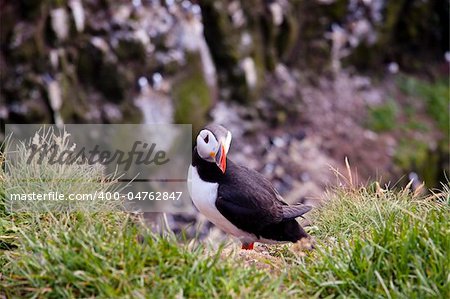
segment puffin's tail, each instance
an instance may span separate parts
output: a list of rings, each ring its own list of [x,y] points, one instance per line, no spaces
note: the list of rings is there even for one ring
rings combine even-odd
[[[296,205],[287,205],[282,207],[283,213],[283,220],[290,220],[299,217],[308,212],[312,209],[312,206],[302,204],[298,204]]]

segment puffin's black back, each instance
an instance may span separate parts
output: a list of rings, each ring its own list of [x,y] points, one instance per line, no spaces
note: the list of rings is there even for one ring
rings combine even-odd
[[[221,213],[231,222],[239,228],[243,230],[254,234],[259,238],[265,238],[270,240],[295,242],[303,238],[309,237],[308,235],[295,219],[283,219],[283,213],[282,208],[287,204],[279,200],[277,193],[270,182],[264,177],[256,171],[235,164],[230,160],[227,171],[220,181],[216,206]]]
[[[300,239],[308,236],[295,219],[283,219],[283,212],[282,207],[288,205],[284,202],[280,201],[277,193],[269,181],[256,171],[238,165],[228,159],[226,172],[222,173],[218,167],[213,163],[208,162],[200,158],[195,147],[193,154],[193,160],[192,164],[196,167],[199,175],[202,180],[219,184],[216,205],[221,214],[237,227],[247,232],[255,234],[258,238],[262,237],[268,239],[279,241],[288,241],[295,242]]]

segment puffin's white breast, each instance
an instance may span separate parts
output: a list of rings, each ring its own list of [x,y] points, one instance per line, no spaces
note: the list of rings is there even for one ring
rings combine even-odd
[[[243,241],[247,241],[250,242],[256,239],[255,235],[246,232],[238,228],[224,217],[218,210],[215,204],[217,197],[219,184],[203,181],[199,175],[196,168],[191,165],[189,169],[188,180],[188,189],[193,202],[199,211],[210,221],[224,231],[237,237]]]

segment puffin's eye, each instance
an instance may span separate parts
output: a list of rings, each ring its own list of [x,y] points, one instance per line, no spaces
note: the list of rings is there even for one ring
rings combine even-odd
[[[207,144],[209,141],[209,135],[208,133],[204,139],[204,140]]]

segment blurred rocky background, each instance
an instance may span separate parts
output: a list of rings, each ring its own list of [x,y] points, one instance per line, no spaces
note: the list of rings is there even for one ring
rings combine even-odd
[[[416,187],[424,180],[429,188],[438,187],[449,168],[449,0],[443,0],[232,0],[206,0],[202,1],[150,0],[117,1],[105,0],[0,0],[0,81],[0,119],[1,123],[193,123],[194,134],[207,122],[216,121],[228,127],[234,134],[231,158],[260,171],[272,181],[289,202],[315,202],[326,187],[336,184],[335,170],[343,171],[346,156],[361,182],[377,180],[392,185],[402,185],[414,178]]]

